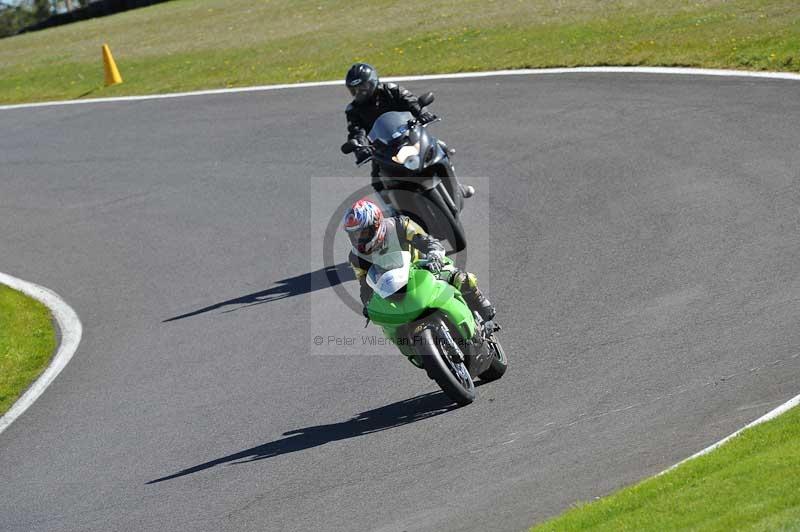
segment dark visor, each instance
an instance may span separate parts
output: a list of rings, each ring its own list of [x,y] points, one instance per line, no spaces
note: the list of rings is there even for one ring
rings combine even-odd
[[[352,96],[357,99],[364,99],[370,95],[370,91],[368,85],[369,84],[363,84],[356,86],[347,86]]]

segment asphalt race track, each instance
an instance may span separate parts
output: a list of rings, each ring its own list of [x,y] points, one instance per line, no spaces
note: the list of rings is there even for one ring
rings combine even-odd
[[[352,349],[352,356],[324,356],[311,336],[375,334],[324,283],[322,252],[311,245],[346,195],[316,187],[324,176],[368,175],[340,153],[347,93],[335,87],[0,111],[0,271],[50,287],[76,309],[84,325],[84,339],[71,363],[39,400],[0,437],[0,531],[517,530],[666,468],[732,432],[798,393],[800,386],[800,102],[797,81],[632,74],[570,74],[406,83],[414,92],[437,91],[433,111],[447,119],[434,130],[457,150],[457,170],[489,182],[466,207],[467,231],[480,232],[478,206],[490,205],[490,245],[476,245],[469,256],[500,312],[511,369],[501,381],[480,387],[475,404],[455,410],[435,385],[387,346]],[[342,287],[352,291],[354,283],[344,274]]]

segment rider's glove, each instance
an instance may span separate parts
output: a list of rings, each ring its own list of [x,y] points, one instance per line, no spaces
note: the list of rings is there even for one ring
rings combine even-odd
[[[427,268],[429,272],[434,273],[439,273],[444,267],[444,249],[437,246],[436,248],[428,250],[429,251],[425,254],[425,258],[428,259],[428,264]]]
[[[444,264],[443,258],[438,255],[434,254],[435,255],[428,255],[426,269],[432,273],[437,274],[443,270]]]
[[[445,254],[444,249],[437,247],[428,251],[426,255],[426,259],[428,260],[428,264],[427,268],[430,272],[435,274],[440,272],[443,268],[444,264],[444,258]]]
[[[441,260],[437,258],[429,258],[426,267],[428,271],[434,274],[438,274],[443,269],[443,264]]]
[[[443,263],[445,255],[445,250],[439,245],[434,248],[429,250],[426,254],[426,258],[430,260],[433,259],[441,263]]]
[[[435,115],[431,113],[426,111],[423,111],[419,114],[418,119],[422,124],[426,124],[435,120],[436,116]]]
[[[360,164],[366,160],[372,154],[370,149],[365,147],[360,147],[355,149],[356,164]]]

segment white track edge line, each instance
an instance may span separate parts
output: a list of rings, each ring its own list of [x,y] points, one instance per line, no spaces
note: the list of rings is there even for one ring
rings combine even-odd
[[[798,395],[742,428],[704,449],[679,462],[658,474],[655,476],[660,476],[673,470],[683,464],[698,457],[705,455],[720,447],[746,430],[753,427],[776,418],[787,411],[796,406],[800,405],[800,395]]]
[[[508,70],[389,77],[381,78],[385,81],[412,81],[439,80],[509,76],[553,74],[598,73],[631,73],[718,76],[782,79],[800,81],[800,74],[784,72],[731,70],[675,67],[575,67],[573,68],[553,68]],[[0,110],[9,110],[41,107],[151,100],[210,95],[290,89],[295,89],[341,85],[344,81],[338,80],[242,87],[161,94],[100,98],[76,100],[51,101],[21,104],[1,105]]]
[[[0,433],[10,426],[12,422],[25,412],[45,390],[65,367],[76,351],[82,336],[82,326],[77,313],[54,292],[49,289],[0,272],[0,282],[37,300],[49,308],[60,330],[61,340],[55,355],[46,369],[39,377],[0,419]]]

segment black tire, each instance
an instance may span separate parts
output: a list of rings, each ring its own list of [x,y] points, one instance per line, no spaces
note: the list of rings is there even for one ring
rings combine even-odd
[[[426,371],[429,377],[435,381],[445,393],[450,398],[458,404],[464,406],[473,402],[475,398],[475,392],[474,383],[463,363],[456,364],[451,361],[448,355],[442,352],[436,328],[432,326],[427,326],[420,332],[420,342],[416,349],[421,356]],[[457,366],[461,366],[462,374],[466,376],[466,382],[457,375]]]
[[[433,236],[449,240],[453,248],[453,252],[458,252],[464,250],[467,245],[465,232],[463,226],[459,218],[455,218],[452,212],[445,202],[438,190],[432,189],[428,193],[430,199],[437,208],[439,212],[434,213],[435,220],[440,224],[441,229],[433,233]],[[438,232],[440,236],[436,234]]]
[[[442,170],[436,173],[442,180],[443,185],[455,204],[459,216],[463,209],[463,204],[464,198],[460,186],[459,181],[452,170],[452,166],[449,166],[449,161],[446,165],[443,161],[441,165]]]
[[[464,250],[467,246],[466,237],[464,229],[460,219],[454,219],[453,221],[454,243],[453,241],[454,248],[454,252],[458,252]]]
[[[487,340],[488,344],[488,349],[492,350],[493,358],[490,367],[478,376],[483,382],[490,382],[501,378],[505,373],[507,369],[508,363],[507,357],[504,350],[499,342],[495,340]]]

